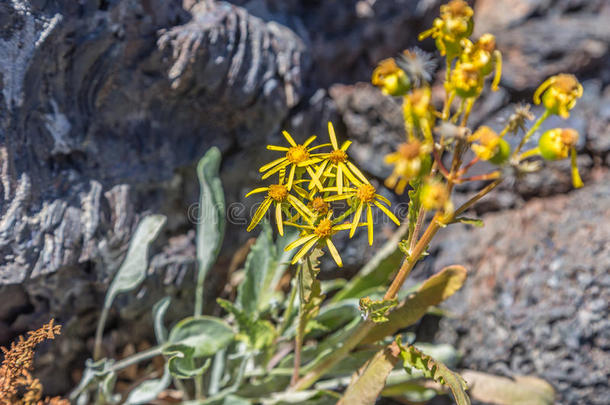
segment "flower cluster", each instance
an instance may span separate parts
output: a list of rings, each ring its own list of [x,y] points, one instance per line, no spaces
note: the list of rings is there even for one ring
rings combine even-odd
[[[547,160],[556,160],[571,157],[574,187],[582,186],[576,163],[575,145],[579,134],[571,129],[557,128],[543,133],[536,148],[521,153],[522,148],[546,118],[555,114],[567,119],[578,98],[582,96],[583,88],[573,75],[561,74],[547,79],[534,94],[534,104],[544,104],[546,111],[528,131],[526,122],[535,119],[528,105],[519,105],[508,119],[505,128],[498,133],[488,126],[481,126],[472,132],[467,126],[469,116],[475,102],[482,93],[487,78],[493,76],[490,89],[497,90],[501,78],[502,56],[496,45],[496,38],[488,32],[475,40],[469,38],[473,31],[473,10],[464,0],[453,0],[440,7],[440,17],[434,20],[433,27],[421,34],[420,39],[433,38],[441,55],[445,57],[445,97],[443,109],[438,112],[432,103],[430,80],[434,66],[429,57],[420,51],[405,51],[395,59],[391,57],[380,62],[372,76],[372,84],[380,88],[384,94],[402,97],[406,142],[385,157],[385,163],[394,167],[384,184],[401,195],[410,183],[414,189],[421,183],[420,202],[426,209],[439,210],[448,213],[452,208],[449,197],[452,185],[468,181],[499,179],[506,171],[498,170],[482,175],[466,177],[468,170],[479,161],[486,161],[497,166],[512,165],[518,173],[530,171],[533,166],[523,160],[538,155]],[[520,145],[513,149],[504,137],[508,134],[519,135],[520,130],[523,134]],[[453,154],[451,168],[445,168],[443,156],[447,151]],[[475,158],[462,166],[462,158],[468,149]],[[456,111],[451,115],[455,97],[462,99]]]
[[[247,196],[257,193],[266,193],[265,198],[255,213],[247,230],[252,230],[273,206],[275,221],[279,233],[284,234],[284,225],[299,228],[301,232],[299,238],[287,246],[286,250],[300,248],[291,262],[296,263],[316,247],[326,246],[338,266],[342,267],[342,260],[331,238],[339,231],[348,230],[352,238],[359,226],[367,226],[369,244],[373,243],[373,209],[378,208],[399,226],[399,221],[389,209],[390,203],[387,199],[377,193],[376,189],[358,167],[350,161],[347,151],[352,142],[346,141],[339,145],[332,123],[328,122],[328,128],[330,143],[311,146],[316,138],[314,135],[301,144],[297,144],[290,134],[284,130],[283,134],[289,146],[268,145],[267,149],[284,153],[285,155],[261,167],[262,179],[277,175],[277,183],[254,189]],[[349,208],[340,215],[335,215],[332,204],[337,201],[346,201]]]

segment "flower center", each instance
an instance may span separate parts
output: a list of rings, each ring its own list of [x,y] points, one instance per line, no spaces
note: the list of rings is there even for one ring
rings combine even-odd
[[[329,155],[329,159],[331,162],[336,164],[339,163],[345,162],[347,159],[347,153],[340,149],[336,149],[338,150],[333,150]]]
[[[317,226],[314,231],[314,232],[319,238],[323,238],[331,236],[332,232],[332,223],[330,219],[323,219]]]
[[[556,88],[561,92],[567,94],[578,91],[578,82],[576,78],[572,75],[568,74],[561,74],[557,76],[555,83]]]
[[[408,143],[404,143],[399,146],[399,152],[405,159],[409,160],[413,160],[419,156],[421,144],[418,140],[414,140]]]
[[[311,206],[315,212],[322,214],[326,214],[330,208],[328,203],[321,197],[316,197],[312,200],[311,205]]]
[[[290,148],[287,152],[286,157],[289,162],[295,164],[301,163],[309,158],[309,153],[306,148],[302,145],[298,145]]]
[[[358,199],[363,202],[370,202],[374,199],[376,192],[376,190],[372,185],[368,184],[363,184],[358,188],[357,195]]]
[[[495,48],[496,45],[495,38],[492,34],[484,34],[479,40],[479,48],[487,52],[492,52]]]
[[[285,199],[288,194],[288,192],[287,188],[283,185],[276,184],[274,185],[269,185],[268,196],[277,202],[281,202]]]
[[[568,147],[572,147],[577,143],[579,135],[577,131],[573,129],[567,128],[569,129],[563,129],[561,132],[560,136],[562,143]]]

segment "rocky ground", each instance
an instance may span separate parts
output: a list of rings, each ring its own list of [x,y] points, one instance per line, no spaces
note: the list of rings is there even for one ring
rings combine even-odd
[[[242,198],[257,180],[255,168],[268,158],[257,152],[262,144],[276,141],[282,127],[302,138],[314,132],[323,136],[326,120],[333,119],[341,136],[353,140],[353,156],[369,175],[381,181],[389,172],[380,159],[403,135],[399,105],[367,84],[375,62],[417,44],[417,34],[432,23],[439,0],[348,0],[339,2],[294,0],[236,0],[228,2],[184,0],[131,0],[117,1],[11,0],[0,3],[0,287],[0,345],[53,316],[64,325],[63,343],[53,346],[56,356],[42,356],[39,368],[55,392],[64,392],[74,383],[68,371],[84,361],[91,349],[91,338],[108,281],[121,259],[135,225],[145,213],[165,213],[170,219],[152,258],[149,281],[137,299],[123,297],[110,317],[108,351],[119,354],[131,339],[144,340],[149,334],[149,320],[141,311],[163,294],[185,297],[194,266],[193,226],[187,212],[199,193],[192,166],[211,144],[223,151],[222,177],[228,204],[243,203],[247,207],[232,214],[219,264],[208,281],[211,296],[222,289],[231,253],[250,237],[243,228],[251,202]],[[608,398],[608,256],[610,133],[610,7],[605,0],[476,0],[476,33],[494,32],[505,60],[501,92],[486,93],[473,116],[472,123],[499,127],[518,102],[530,100],[533,91],[546,76],[566,71],[578,75],[586,91],[567,123],[549,119],[547,127],[565,125],[580,130],[579,161],[587,187],[572,193],[566,162],[557,162],[523,181],[509,182],[480,204],[477,210],[487,222],[485,229],[447,229],[438,245],[434,267],[443,263],[465,261],[473,267],[469,284],[454,304],[460,319],[443,321],[441,339],[455,344],[465,352],[464,366],[506,374],[531,373],[547,378],[560,391],[562,403],[601,403]],[[349,249],[346,273],[355,269],[373,253],[371,249]],[[397,203],[405,200],[382,188],[382,192]],[[472,188],[460,188],[457,200],[465,198]],[[420,45],[433,52],[432,41]]]

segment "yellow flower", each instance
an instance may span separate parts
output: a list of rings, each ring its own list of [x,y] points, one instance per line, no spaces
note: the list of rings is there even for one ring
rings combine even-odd
[[[579,188],[584,185],[579,174],[576,159],[576,151],[575,147],[579,137],[578,131],[570,129],[555,128],[544,132],[540,138],[538,148],[540,155],[547,160],[558,160],[567,158],[569,153],[571,154],[571,167],[572,181],[575,188]]]
[[[462,52],[461,40],[470,36],[472,33],[474,25],[472,18],[474,13],[471,7],[463,0],[452,0],[447,4],[440,6],[440,18],[435,19],[432,28],[424,32],[419,35],[419,40],[429,37],[435,38],[437,48],[444,57],[446,55],[448,60],[450,61],[457,57]]]
[[[400,96],[406,94],[412,86],[406,73],[401,69],[398,66],[393,58],[389,58],[381,61],[375,69],[374,69],[371,80],[373,85],[381,88],[384,94],[394,96]]]
[[[327,146],[325,144],[309,148],[308,147],[316,138],[316,136],[312,136],[306,140],[303,144],[297,144],[287,131],[283,131],[282,134],[289,143],[290,147],[277,146],[268,144],[267,149],[275,151],[281,151],[287,154],[283,157],[275,160],[263,166],[258,170],[261,172],[266,172],[262,177],[263,180],[278,172],[290,166],[290,169],[286,186],[289,191],[292,187],[294,181],[297,168],[304,168],[315,182],[314,173],[311,166],[320,161],[319,154],[312,154],[311,152],[316,149]],[[321,184],[316,184],[319,188],[323,188]]]
[[[485,77],[489,75],[495,70],[495,76],[491,86],[492,90],[496,91],[501,77],[502,63],[502,58],[501,54],[496,48],[495,36],[488,33],[481,36],[479,40],[474,45],[470,40],[466,39],[462,40],[462,45],[464,50],[460,58],[462,63],[469,63],[475,66],[479,69],[481,76]]]
[[[432,134],[431,129],[434,125],[435,118],[434,113],[434,109],[431,103],[431,89],[427,86],[415,89],[410,93],[404,97],[403,106],[403,112],[406,128],[410,139],[415,137],[415,128],[420,129],[427,141],[432,142]]]
[[[408,182],[420,176],[430,161],[429,153],[431,152],[432,145],[428,143],[423,143],[416,139],[400,145],[397,151],[386,155],[384,159],[385,164],[394,165],[393,173],[385,180],[385,185],[389,188],[395,189],[397,194],[402,194],[407,186]]]
[[[463,98],[470,98],[477,97],[482,91],[484,82],[483,81],[484,78],[481,73],[479,68],[475,65],[471,63],[457,63],[455,68],[451,73],[449,87],[459,96]]]
[[[510,146],[507,142],[488,126],[482,126],[469,137],[470,142],[475,141],[479,143],[473,143],[471,147],[473,151],[480,159],[488,161],[494,164],[502,164],[507,160],[510,154]]]
[[[328,122],[328,126],[329,136],[333,150],[328,153],[323,153],[318,156],[322,160],[319,164],[314,175],[316,181],[310,183],[309,188],[313,188],[314,184],[320,184],[324,182],[323,176],[326,170],[334,171],[336,185],[338,194],[342,194],[344,186],[350,182],[357,185],[364,183],[368,183],[368,181],[361,171],[351,162],[348,159],[347,150],[351,144],[351,141],[346,141],[339,147],[334,128],[331,122]]]
[[[437,180],[430,180],[423,185],[420,194],[420,201],[423,208],[427,210],[442,210],[446,213],[453,212],[453,206],[451,202],[449,192],[446,185]]]
[[[337,225],[332,222],[332,211],[329,211],[325,218],[320,221],[317,225],[302,225],[291,223],[289,225],[298,227],[304,230],[301,235],[297,240],[286,246],[285,251],[291,250],[302,245],[300,249],[293,258],[291,263],[295,264],[308,252],[317,244],[326,245],[333,258],[339,267],[343,266],[342,260],[335,246],[332,242],[331,238],[336,232],[350,228],[350,224],[343,224]]]
[[[283,221],[282,212],[289,214],[290,207],[294,208],[301,217],[309,223],[316,216],[298,199],[295,196],[291,195],[287,186],[283,184],[273,184],[267,187],[259,187],[249,192],[246,197],[256,193],[267,192],[267,195],[256,211],[247,230],[249,232],[258,224],[274,202],[275,204],[275,218],[279,234],[283,236]]]
[[[549,78],[539,86],[535,93],[533,98],[535,104],[543,103],[549,113],[558,115],[564,118],[569,118],[569,111],[573,108],[576,103],[577,99],[581,97],[583,93],[583,88],[574,75],[568,74],[560,74]]]
[[[356,188],[352,188],[346,189],[344,194],[327,197],[325,201],[337,201],[343,199],[352,199],[355,209],[355,214],[350,227],[350,239],[354,235],[356,228],[361,225],[358,225],[363,211],[366,207],[366,212],[367,220],[366,224],[368,228],[368,237],[369,245],[373,244],[373,227],[372,206],[374,205],[380,209],[396,224],[400,226],[400,222],[390,210],[382,202],[390,206],[391,204],[386,198],[376,193],[376,189],[370,184],[366,183],[360,185]],[[324,191],[333,191],[337,188],[328,188]]]

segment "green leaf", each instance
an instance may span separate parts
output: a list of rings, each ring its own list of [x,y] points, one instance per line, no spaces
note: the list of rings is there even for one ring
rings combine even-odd
[[[191,347],[182,345],[176,345],[165,353],[169,357],[168,362],[168,370],[173,377],[180,379],[189,379],[204,374],[209,368],[211,364],[211,359],[206,359],[204,363],[200,365],[196,365],[197,361],[193,356],[195,350]]]
[[[212,398],[202,401],[188,401],[182,402],[182,405],[250,405],[253,403],[245,398],[233,395],[228,395],[221,398]]]
[[[471,225],[477,227],[483,227],[484,223],[482,219],[475,218],[459,217],[454,219],[451,223],[461,223]]]
[[[376,300],[372,300],[368,297],[362,297],[359,302],[359,307],[365,319],[371,319],[375,323],[381,323],[389,321],[386,315],[389,310],[395,307],[398,303],[397,298]]]
[[[248,316],[245,312],[236,307],[233,303],[218,297],[217,301],[220,306],[228,312],[234,315],[234,316],[239,328],[239,332],[236,337],[236,339],[246,342],[250,347],[259,350],[261,350],[272,345],[277,335],[275,328],[269,321],[260,319],[254,320]]]
[[[368,294],[371,294],[371,290],[379,288],[387,283],[391,274],[399,267],[404,257],[401,251],[397,247],[398,243],[404,236],[408,228],[408,224],[403,224],[365,266],[361,268],[357,274],[338,292],[330,299],[333,304],[349,298],[360,298]]]
[[[69,399],[73,401],[81,397],[87,397],[86,392],[89,388],[96,386],[99,387],[102,382],[110,375],[115,373],[111,369],[115,362],[114,360],[104,358],[94,362],[92,359],[87,359],[85,363],[85,369],[78,385],[70,394]],[[82,396],[81,394],[86,394]]]
[[[134,388],[129,394],[125,402],[125,405],[147,404],[156,399],[159,394],[168,387],[171,381],[171,375],[167,364],[165,365],[163,376],[159,379],[146,380]]]
[[[186,318],[181,321],[171,330],[168,341],[165,345],[163,352],[170,354],[175,351],[184,351],[183,347],[187,347],[193,349],[192,356],[194,358],[210,357],[219,350],[228,346],[234,340],[234,332],[225,322],[220,319],[206,316],[196,318],[192,317]]]
[[[391,336],[398,331],[411,325],[418,321],[427,311],[429,307],[437,305],[452,295],[461,288],[466,279],[467,271],[463,266],[454,265],[446,267],[436,274],[425,281],[416,292],[410,295],[391,312],[388,316],[388,322],[377,324],[373,329],[363,340],[360,344],[373,343],[387,336]]]
[[[166,342],[167,338],[167,330],[163,323],[163,319],[171,301],[170,297],[165,297],[158,301],[153,307],[153,324],[155,336],[157,340],[158,344],[162,344]]]
[[[261,232],[247,257],[245,265],[245,278],[238,288],[238,293],[236,302],[238,306],[251,316],[257,317],[268,308],[279,280],[286,270],[294,253],[293,251],[285,252],[284,248],[298,236],[298,230],[294,228],[286,228],[284,236],[278,236],[276,243],[273,243],[271,226],[266,222]]]
[[[225,225],[225,200],[219,173],[221,154],[218,148],[212,146],[199,162],[197,168],[197,173],[200,185],[200,197],[198,209],[196,247],[196,254],[198,263],[196,315],[201,315],[203,294],[203,284],[206,275],[216,259],[219,252],[224,235]]]
[[[400,357],[403,361],[403,365],[408,374],[414,369],[421,371],[425,377],[433,380],[440,384],[448,386],[452,393],[457,405],[470,405],[470,400],[465,391],[468,387],[465,381],[460,375],[453,372],[442,363],[425,354],[414,346],[410,345],[403,346],[399,337],[397,337],[395,342],[400,349]]]
[[[289,391],[272,394],[269,399],[264,399],[261,401],[263,405],[287,405],[291,404],[308,405],[332,405],[336,404],[338,398],[338,394],[331,391],[321,390],[307,390],[303,391]]]
[[[376,353],[360,376],[354,378],[337,405],[367,405],[374,404],[379,396],[385,385],[388,376],[399,360],[398,356],[400,352],[398,345],[393,343]]]
[[[321,284],[317,277],[320,271],[319,264],[319,259],[322,255],[322,251],[318,249],[314,250],[303,263],[300,276],[303,280],[299,285],[300,290],[299,293],[301,309],[300,315],[302,318],[302,324],[305,325],[312,319],[318,315],[320,306],[325,297],[322,293],[321,288]]]
[[[513,376],[512,379],[488,374],[470,370],[464,370],[461,374],[464,379],[468,383],[470,396],[474,399],[481,402],[502,405],[550,405],[555,403],[553,387],[545,381],[539,378],[531,376]]]
[[[119,293],[130,291],[138,287],[145,278],[146,272],[148,268],[148,251],[150,245],[156,238],[166,221],[166,217],[162,215],[150,215],[142,219],[133,235],[125,258],[108,289],[105,300],[104,307],[110,308],[113,301]]]

